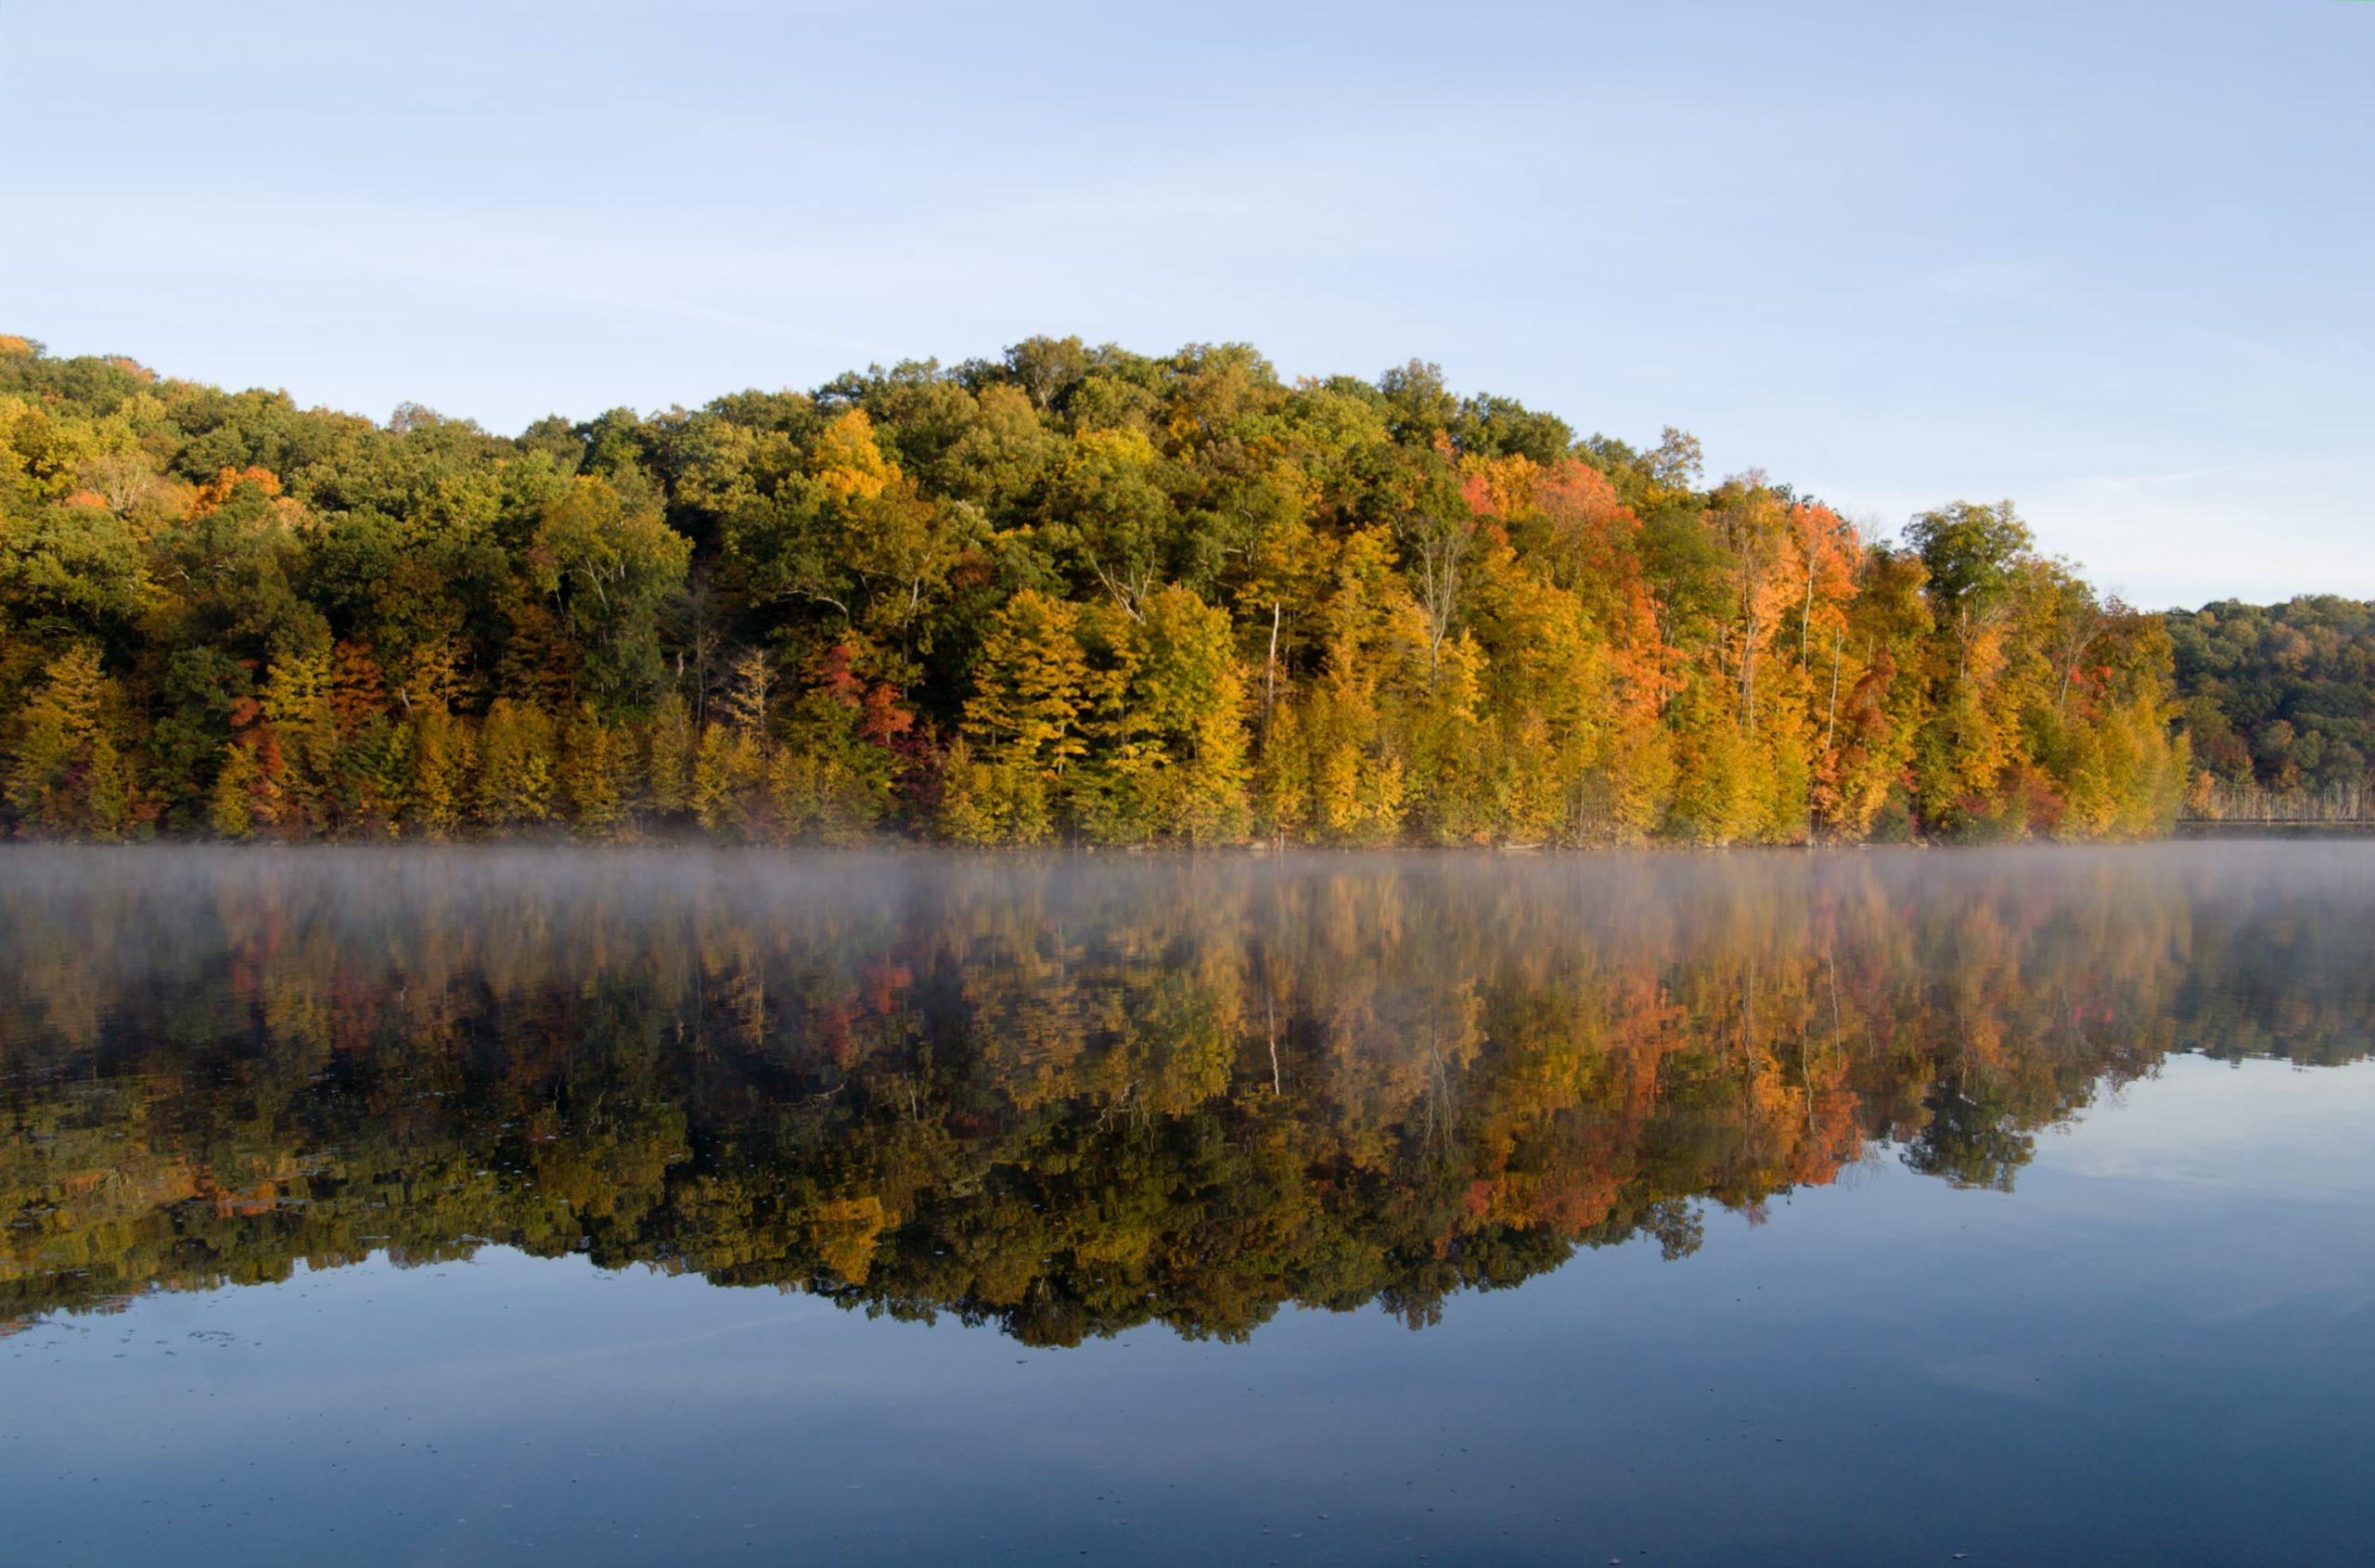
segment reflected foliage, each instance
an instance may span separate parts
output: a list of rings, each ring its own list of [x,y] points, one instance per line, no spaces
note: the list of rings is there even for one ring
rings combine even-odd
[[[1759,1217],[1775,1199],[1884,1160],[1963,1186],[2009,1189],[2037,1134],[2180,1050],[2334,1063],[2367,1054],[2375,918],[2345,854],[2213,845],[2169,852],[1882,852],[1812,857],[1096,860],[901,855],[798,859],[656,853],[16,851],[0,863],[0,1321],[105,1305],[143,1291],[262,1282],[385,1253],[408,1264],[459,1256],[488,1243],[821,1294],[865,1311],[993,1324],[1031,1343],[1066,1344],[1153,1320],[1189,1335],[1243,1336],[1284,1306],[1381,1306],[1421,1326],[1457,1292],[1514,1285],[1588,1248],[1640,1238],[1678,1258],[1700,1247],[1707,1204]]]

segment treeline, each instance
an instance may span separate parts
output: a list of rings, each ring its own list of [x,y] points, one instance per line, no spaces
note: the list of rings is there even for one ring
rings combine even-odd
[[[1707,484],[1687,434],[1641,451],[1494,395],[1453,396],[1431,366],[1288,385],[1250,348],[1193,346],[1163,358],[1033,338],[995,361],[852,373],[810,392],[736,392],[698,410],[540,421],[514,439],[407,405],[386,424],[157,376],[126,359],[51,359],[23,339],[0,339],[0,827],[27,837],[438,838],[559,830],[608,838],[697,829],[738,842],[849,841],[885,831],[976,843],[1545,843],[2146,836],[2166,829],[2189,787],[2166,623],[2109,600],[2035,545],[2010,506],[1955,504],[1913,519],[1899,544],[1866,538],[1819,502],[1754,473]]]
[[[2375,816],[2375,604],[2331,596],[2310,596],[2268,608],[2227,601],[2168,615],[2186,730],[2199,772],[2189,813],[2206,817],[2294,820],[2364,820]]]
[[[1675,1256],[1699,1246],[1706,1203],[1756,1217],[1773,1198],[1879,1158],[1963,1186],[2010,1189],[2042,1130],[2180,1049],[2335,1063],[2365,1058],[2375,1005],[2368,904],[2322,856],[2258,849],[2147,862],[1788,860],[1752,865],[1185,860],[1079,868],[1048,861],[724,863],[676,856],[227,856],[126,866],[39,850],[15,856],[0,919],[0,1321],[146,1291],[270,1280],[386,1252],[414,1262],[464,1254],[485,1241],[820,1293],[850,1306],[992,1322],[1035,1343],[1067,1343],[1154,1320],[1190,1334],[1243,1335],[1290,1301],[1340,1309],[1375,1302],[1422,1324],[1457,1290],[1514,1284],[1591,1247],[1645,1236]]]

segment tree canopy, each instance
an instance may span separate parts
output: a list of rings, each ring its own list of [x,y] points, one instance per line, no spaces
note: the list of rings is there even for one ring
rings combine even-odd
[[[2213,801],[2264,793],[2282,797],[2354,795],[2367,788],[2375,750],[2375,604],[2330,596],[2306,596],[2269,608],[2226,601],[2167,616],[2186,726],[2202,778],[2217,788]]]
[[[604,838],[697,830],[737,841],[842,841],[880,833],[989,843],[1560,843],[2144,836],[2173,820],[2191,774],[2168,623],[2101,598],[2063,562],[2037,554],[2012,506],[1954,503],[1913,519],[1901,544],[1868,537],[1820,502],[1756,472],[1707,482],[1696,440],[1673,428],[1643,450],[1491,393],[1456,394],[1432,365],[1289,382],[1247,345],[1191,345],[1165,357],[1036,337],[989,361],[872,367],[805,392],[733,392],[700,408],[541,419],[514,439],[407,404],[385,423],[159,376],[124,358],[52,358],[25,339],[0,339],[0,827],[27,837],[429,838],[564,831]],[[2365,765],[2364,734],[2311,726],[2309,771]]]

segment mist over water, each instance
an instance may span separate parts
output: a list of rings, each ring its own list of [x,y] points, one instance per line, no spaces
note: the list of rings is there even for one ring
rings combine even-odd
[[[681,850],[9,850],[0,869],[0,1499],[50,1531],[40,1562],[112,1561],[132,1546],[224,1562],[330,1549],[358,1561],[498,1561],[559,1545],[584,1562],[735,1561],[794,1536],[879,1561],[997,1552],[1139,1561],[1434,1559],[1696,1561],[1823,1537],[1865,1562],[1995,1546],[2007,1561],[2089,1562],[2158,1540],[2161,1561],[2212,1562],[2256,1538],[2313,1553],[2363,1534],[2363,1510],[2323,1488],[2368,1431],[2375,1240],[2363,1130],[2375,1107],[2375,845],[2307,842],[2124,848],[1595,856],[758,855]],[[276,1456],[274,1503],[178,1435],[226,1425]],[[2077,1454],[2162,1504],[2140,1536],[2052,1468]],[[2276,1461],[2238,1449],[2245,1393],[2320,1446]],[[2292,1500],[2283,1519],[2171,1483],[2240,1467]],[[2215,1327],[2275,1316],[2282,1340]],[[1234,1443],[1258,1428],[1294,1457]],[[1738,1506],[1684,1504],[1714,1484]]]

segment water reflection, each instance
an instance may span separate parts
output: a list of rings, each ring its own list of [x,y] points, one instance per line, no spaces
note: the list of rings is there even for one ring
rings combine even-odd
[[[1746,1211],[1879,1158],[1958,1184],[2011,1189],[2039,1131],[2178,1051],[2336,1063],[2369,1051],[2375,918],[2357,855],[2260,845],[2118,852],[1563,860],[731,860],[705,855],[12,853],[0,865],[0,1321],[107,1305],[143,1291],[266,1281],[386,1253],[402,1263],[453,1258],[489,1243],[813,1292],[875,1312],[991,1323],[1033,1344],[1068,1344],[1154,1319],[1188,1336],[1245,1336],[1289,1302],[1341,1309],[1375,1302],[1422,1326],[1459,1290],[1513,1285],[1589,1247],[1647,1234],[1675,1259],[1700,1247],[1703,1204]]]

